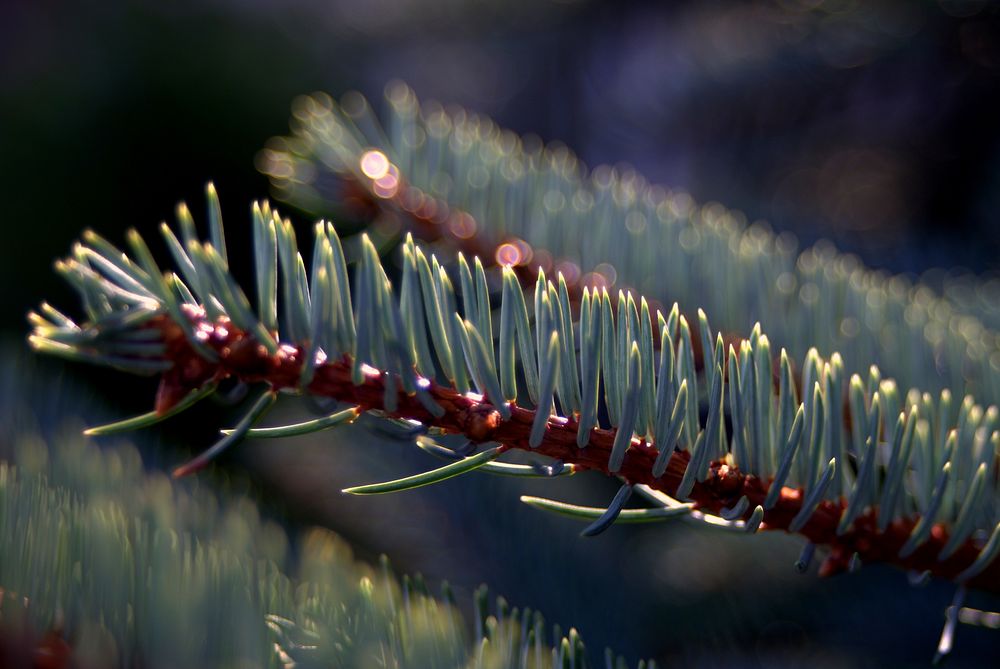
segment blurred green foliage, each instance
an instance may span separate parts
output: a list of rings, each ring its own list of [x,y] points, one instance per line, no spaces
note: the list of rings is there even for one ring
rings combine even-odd
[[[69,641],[74,667],[414,667],[583,667],[585,654],[580,636],[572,629],[564,639],[556,626],[551,647],[545,621],[537,612],[512,610],[501,597],[493,607],[484,587],[477,592],[472,633],[445,583],[440,597],[432,596],[422,577],[397,579],[385,558],[377,569],[357,560],[348,545],[334,533],[316,528],[299,531],[291,542],[281,524],[260,515],[252,497],[202,479],[172,480],[163,472],[145,467],[136,447],[122,441],[103,448],[82,437],[78,418],[62,414],[48,437],[27,427],[31,410],[7,394],[2,412],[13,429],[0,443],[0,661],[6,667],[28,666],[47,650],[46,631]]]

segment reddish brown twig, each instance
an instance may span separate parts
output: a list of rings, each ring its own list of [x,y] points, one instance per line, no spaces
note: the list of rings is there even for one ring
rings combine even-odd
[[[528,442],[535,411],[512,404],[510,420],[502,421],[495,407],[474,394],[460,394],[453,389],[431,382],[427,390],[445,412],[437,418],[415,397],[399,392],[396,408],[388,415],[413,420],[470,438],[474,442],[499,442],[504,448],[530,451],[611,476],[607,467],[615,435],[614,429],[594,429],[588,447],[576,447],[577,423],[572,419],[552,416],[542,443],[533,450]],[[298,389],[304,349],[284,346],[273,356],[251,336],[228,323],[206,323],[204,314],[191,310],[191,315],[208,338],[204,341],[220,356],[218,362],[205,361],[190,345],[181,328],[165,316],[156,317],[149,325],[161,329],[173,367],[162,377],[157,399],[157,410],[164,411],[190,391],[208,382],[230,377],[249,383],[268,383],[275,389]],[[936,559],[948,539],[946,527],[935,525],[930,538],[906,559],[897,555],[914,528],[917,518],[897,519],[882,533],[877,528],[877,510],[869,510],[858,518],[848,532],[838,537],[836,530],[846,502],[823,501],[798,533],[813,543],[830,549],[819,573],[828,576],[845,570],[855,552],[864,564],[882,562],[952,580],[975,560],[980,550],[971,539],[945,561]],[[722,461],[712,462],[707,480],[696,483],[689,497],[700,510],[715,514],[732,506],[745,494],[750,502],[745,518],[766,498],[770,482],[742,473]],[[307,392],[357,405],[363,410],[385,410],[385,378],[376,370],[368,370],[359,386],[352,383],[350,362],[347,358],[318,365]],[[671,496],[675,495],[690,457],[686,451],[674,451],[664,476],[653,478],[651,471],[658,452],[655,446],[634,438],[617,475],[629,483],[647,485]],[[787,531],[802,505],[802,492],[785,487],[777,504],[765,513],[762,529]],[[1000,560],[996,560],[967,585],[1000,593]]]

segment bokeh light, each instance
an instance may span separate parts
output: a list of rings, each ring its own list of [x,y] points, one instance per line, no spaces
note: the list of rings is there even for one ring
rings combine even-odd
[[[364,175],[371,179],[376,181],[383,178],[389,173],[390,163],[385,154],[377,150],[369,150],[362,155],[360,162],[360,167]]]

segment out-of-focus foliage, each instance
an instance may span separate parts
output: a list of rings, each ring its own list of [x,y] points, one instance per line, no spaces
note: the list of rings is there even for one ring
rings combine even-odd
[[[491,606],[485,588],[476,593],[472,635],[445,583],[440,599],[431,594],[422,578],[397,580],[385,559],[377,570],[355,559],[349,546],[331,531],[308,529],[290,543],[282,526],[260,515],[252,498],[230,492],[216,492],[203,481],[172,482],[166,474],[145,468],[136,448],[124,442],[103,449],[80,436],[80,426],[73,416],[61,416],[50,440],[26,427],[31,411],[17,397],[3,396],[4,425],[19,426],[0,440],[0,656],[5,667],[17,667],[52,649],[43,636],[47,632],[68,640],[75,666],[86,667],[439,667],[579,667],[584,662],[584,644],[574,629],[564,639],[557,626],[551,638],[541,614],[510,608],[501,597]],[[7,364],[5,372],[25,369]]]
[[[800,357],[812,346],[827,356],[839,350],[850,372],[862,372],[875,362],[905,385],[933,391],[948,387],[955,395],[970,393],[989,403],[1000,399],[1000,333],[982,324],[979,313],[992,322],[996,286],[948,282],[946,297],[937,296],[927,285],[863,266],[855,255],[843,254],[826,242],[800,252],[794,235],[776,235],[765,225],[748,226],[744,216],[715,203],[698,206],[688,194],[650,184],[640,173],[603,166],[590,171],[565,145],[544,146],[533,137],[522,138],[497,126],[491,119],[460,109],[449,112],[436,103],[420,105],[413,91],[399,83],[387,87],[381,123],[365,98],[351,93],[339,105],[325,95],[300,98],[293,107],[292,136],[274,140],[259,159],[279,197],[312,212],[332,213],[344,205],[345,178],[371,191],[372,200],[387,211],[388,224],[404,225],[421,215],[459,241],[469,239],[496,251],[496,262],[543,267],[564,273],[568,282],[637,290],[648,299],[666,304],[677,300],[688,313],[703,307],[725,331],[743,332],[759,320],[775,342]],[[388,172],[373,179],[364,161],[374,150],[388,159]]]

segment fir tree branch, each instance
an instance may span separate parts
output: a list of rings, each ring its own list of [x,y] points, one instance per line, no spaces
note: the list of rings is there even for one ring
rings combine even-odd
[[[778,387],[773,387],[770,342],[757,326],[738,351],[706,336],[706,359],[714,362],[699,379],[695,371],[691,330],[675,305],[668,315],[652,314],[646,301],[620,293],[614,309],[607,291],[582,293],[579,321],[574,322],[564,279],[553,284],[540,272],[533,297],[533,325],[522,290],[509,268],[502,273],[499,338],[494,338],[488,278],[482,263],[458,261],[459,282],[410,240],[404,245],[400,289],[397,295],[370,240],[363,236],[352,282],[335,229],[327,223],[316,224],[311,272],[307,273],[290,225],[265,204],[253,209],[258,306],[255,311],[229,272],[225,252],[197,240],[187,208],[178,210],[183,246],[168,228],[163,231],[186,281],[158,270],[136,234],[129,237],[136,261],[105,243],[82,246],[64,265],[83,298],[90,322],[80,325],[42,309],[30,317],[35,329],[30,341],[40,350],[135,371],[162,373],[155,411],[163,415],[193,392],[226,378],[265,385],[265,393],[236,430],[192,463],[200,467],[250,429],[265,407],[260,402],[278,392],[311,393],[483,442],[539,453],[580,470],[591,469],[692,502],[702,512],[758,527],[796,532],[830,550],[820,573],[833,574],[859,562],[886,562],[988,590],[1000,589],[1000,547],[994,518],[999,412],[963,400],[955,429],[951,429],[950,395],[905,394],[872,367],[868,381],[848,376],[838,355],[825,362],[813,349],[802,366],[803,387],[812,390],[797,403],[789,358],[782,351]],[[846,391],[857,416],[849,432],[841,427],[839,398]],[[702,421],[696,388],[709,388],[707,420]],[[735,430],[730,441],[723,416],[729,413]],[[879,452],[881,440],[892,436],[887,457]],[[660,340],[659,361],[654,358],[654,340]]]
[[[986,402],[1000,401],[1000,332],[987,325],[996,321],[986,287],[966,281],[946,284],[943,297],[925,285],[865,267],[854,257],[838,253],[825,243],[799,253],[790,235],[775,235],[761,225],[746,227],[742,215],[714,203],[699,207],[688,195],[654,186],[632,170],[601,166],[589,172],[571,151],[556,142],[546,147],[536,138],[515,136],[485,117],[459,109],[445,110],[434,102],[421,105],[412,90],[397,81],[387,87],[382,122],[362,97],[352,93],[345,107],[322,93],[297,99],[293,108],[292,137],[273,139],[260,155],[258,165],[271,179],[277,196],[309,211],[327,212],[346,201],[361,202],[428,239],[441,238],[487,260],[511,264],[531,282],[536,267],[565,273],[569,285],[633,288],[656,307],[678,299],[690,314],[698,305],[714,315],[727,332],[739,331],[757,320],[798,359],[812,346],[825,353],[839,350],[849,367],[858,369],[876,358],[903,386],[971,391]]]
[[[542,441],[533,448],[529,442],[536,411],[510,404],[511,419],[503,421],[496,407],[475,394],[463,393],[429,381],[425,391],[445,412],[438,418],[417,398],[395,388],[394,410],[386,411],[386,375],[372,368],[365,371],[362,384],[354,385],[350,358],[318,365],[307,388],[299,387],[303,351],[285,349],[269,357],[251,336],[234,329],[226,322],[219,330],[196,314],[192,320],[200,331],[207,332],[209,345],[220,354],[220,361],[206,368],[175,326],[165,316],[152,322],[149,327],[164,328],[167,347],[179,373],[164,377],[163,384],[202,382],[206,379],[236,378],[247,383],[265,383],[277,390],[302,391],[356,405],[360,411],[379,410],[392,417],[418,421],[452,434],[460,434],[478,443],[498,442],[506,449],[525,450],[571,464],[579,471],[592,470],[611,476],[608,464],[618,430],[595,428],[585,449],[576,446],[578,422],[551,415]],[[824,576],[847,571],[851,559],[860,559],[863,564],[885,563],[952,581],[976,560],[983,548],[970,538],[946,560],[937,559],[949,538],[947,527],[936,523],[918,550],[903,558],[899,554],[921,519],[898,518],[882,530],[876,508],[860,513],[850,530],[838,535],[838,526],[847,504],[842,500],[821,500],[795,532],[830,551],[819,571]],[[717,515],[747,497],[746,511],[734,519],[749,520],[756,506],[764,505],[771,487],[768,481],[742,473],[724,460],[712,460],[704,480],[695,482],[686,498],[694,502],[694,509]],[[628,483],[643,485],[675,497],[691,459],[689,451],[673,451],[663,476],[654,477],[651,470],[659,453],[653,444],[633,437],[616,475]],[[761,530],[789,530],[803,508],[804,494],[798,489],[784,487],[765,514]],[[1000,593],[1000,561],[992,560],[988,567],[966,582],[970,586]],[[190,377],[184,369],[200,370]],[[170,395],[180,394],[177,388],[169,390]]]

